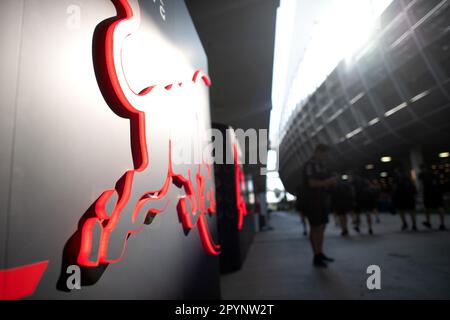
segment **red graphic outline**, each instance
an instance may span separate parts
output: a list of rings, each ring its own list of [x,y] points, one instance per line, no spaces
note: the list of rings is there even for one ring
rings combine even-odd
[[[238,230],[242,230],[243,227],[244,217],[248,214],[245,201],[242,195],[242,190],[245,189],[245,183],[244,174],[242,170],[241,165],[239,161],[237,145],[236,142],[233,146],[233,150],[235,170],[235,183],[236,201],[238,216]]]
[[[108,247],[110,236],[117,226],[124,208],[131,196],[134,175],[147,169],[149,165],[144,112],[136,109],[128,99],[125,90],[135,97],[143,97],[151,93],[158,85],[150,85],[136,94],[128,85],[121,62],[116,64],[115,56],[116,48],[120,53],[123,41],[136,30],[140,22],[140,8],[134,13],[128,0],[111,0],[117,9],[117,16],[106,20],[99,26],[94,42],[98,46],[94,56],[96,71],[97,81],[104,97],[110,107],[119,115],[130,120],[131,134],[131,141],[134,169],[126,172],[118,181],[114,189],[104,191],[94,204],[95,210],[95,217],[87,219],[81,227],[81,246],[76,260],[79,265],[91,267],[97,266],[101,263],[115,263],[121,260],[125,252],[127,240],[131,234],[136,234],[140,232],[145,224],[150,224],[154,216],[164,211],[170,203],[165,199],[171,183],[185,192],[185,196],[181,197],[177,204],[178,217],[184,229],[189,230],[195,228],[191,216],[198,216],[196,223],[202,244],[206,252],[213,255],[219,254],[220,246],[213,242],[205,217],[206,213],[212,214],[215,210],[215,199],[213,186],[205,195],[205,178],[201,173],[201,166],[199,165],[195,178],[197,189],[197,194],[189,172],[187,177],[172,171],[171,144],[169,140],[169,167],[165,181],[161,189],[144,193],[136,204],[132,216],[132,222],[137,224],[137,228],[128,231],[124,236],[121,254],[115,259],[108,258]],[[95,259],[91,258],[93,247],[93,233],[96,226],[101,230],[98,252]],[[211,85],[210,79],[199,70],[193,74],[192,83],[198,83],[199,77],[207,87]],[[106,207],[107,202],[115,193],[119,196],[112,213],[108,214]],[[156,205],[150,209],[137,221],[139,213],[143,206],[152,201]],[[118,27],[130,29],[123,33],[120,39],[115,38]],[[210,164],[204,163],[207,170],[207,177],[212,180]],[[172,83],[164,86],[165,91],[170,91],[175,87]],[[205,208],[205,199],[211,203]],[[178,87],[182,87],[183,83],[178,81]],[[121,84],[120,78],[126,81]],[[124,24],[132,22],[129,26]]]
[[[48,265],[48,260],[36,263],[5,270],[0,270],[0,300],[15,300],[27,297],[33,295]]]

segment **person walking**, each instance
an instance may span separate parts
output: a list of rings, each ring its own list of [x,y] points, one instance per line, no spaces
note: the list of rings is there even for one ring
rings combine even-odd
[[[381,222],[380,217],[380,212],[379,207],[380,199],[382,191],[381,192],[381,187],[378,180],[374,179],[370,181],[370,184],[374,203],[374,207],[372,212],[375,217],[375,221],[378,225]]]
[[[373,234],[372,221],[372,217],[371,215],[376,208],[376,196],[375,191],[372,187],[370,181],[367,179],[362,178],[358,176],[354,176],[355,200],[355,210],[354,208],[356,219],[355,228],[358,233],[360,232],[360,217],[363,212],[366,216],[367,220],[368,233],[372,235]]]
[[[410,177],[401,169],[397,169],[395,173],[394,184],[394,190],[393,199],[395,211],[399,213],[402,223],[402,231],[407,230],[408,228],[408,224],[406,220],[405,213],[409,212],[411,217],[412,229],[413,231],[417,231],[416,217],[415,206],[416,205],[415,200],[417,191]]]
[[[347,177],[347,180],[343,179],[337,182],[335,186],[331,188],[331,198],[332,210],[337,216],[339,220],[339,225],[341,229],[341,235],[346,236],[349,234],[348,229],[348,221],[347,217],[348,213],[352,210],[353,202],[353,196],[352,187]]]
[[[436,210],[439,214],[440,222],[439,230],[443,231],[446,230],[444,219],[445,212],[444,205],[443,193],[441,187],[437,178],[428,170],[426,166],[422,164],[421,167],[421,171],[418,177],[422,184],[422,188],[424,205],[425,209],[426,219],[422,224],[429,229],[432,229],[430,218],[430,214],[432,210]]]

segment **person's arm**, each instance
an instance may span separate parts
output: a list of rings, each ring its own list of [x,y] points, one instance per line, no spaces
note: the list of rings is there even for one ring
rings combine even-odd
[[[304,169],[304,176],[306,180],[306,184],[311,188],[321,188],[328,187],[333,185],[337,182],[336,177],[326,178],[324,179],[317,175],[314,165],[311,163],[307,163]]]
[[[311,188],[319,188],[328,187],[334,185],[336,182],[336,177],[332,177],[327,179],[322,180],[314,179],[315,178],[308,179],[308,183]]]

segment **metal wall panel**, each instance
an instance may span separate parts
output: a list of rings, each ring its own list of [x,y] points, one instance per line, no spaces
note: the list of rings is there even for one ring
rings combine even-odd
[[[8,210],[10,190],[11,163],[12,159],[15,111],[18,70],[18,66],[20,57],[19,53],[20,49],[21,37],[22,15],[23,1],[10,0],[0,2],[0,37],[0,42],[2,45],[2,59],[0,59],[0,95],[1,99],[0,108],[0,145],[1,149],[0,156],[0,269],[2,269],[6,263],[6,246],[7,232]]]

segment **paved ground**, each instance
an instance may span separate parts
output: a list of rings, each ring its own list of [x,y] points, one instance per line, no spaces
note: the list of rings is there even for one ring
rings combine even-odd
[[[313,269],[308,239],[301,234],[301,225],[296,214],[285,212],[272,213],[271,223],[275,230],[257,233],[242,270],[232,274],[222,276],[222,295],[224,299],[450,299],[450,232],[430,231],[419,228],[419,232],[400,232],[399,217],[388,214],[381,215],[381,223],[374,226],[375,235],[369,237],[363,225],[362,235],[357,235],[353,232],[349,238],[342,238],[333,221],[327,227],[325,253],[337,259],[328,269]],[[381,290],[368,290],[366,284],[366,268],[373,263],[381,267]],[[437,217],[433,217],[433,222],[437,227]],[[423,217],[419,216],[417,221],[422,221]]]

